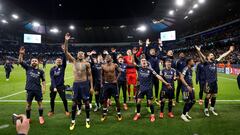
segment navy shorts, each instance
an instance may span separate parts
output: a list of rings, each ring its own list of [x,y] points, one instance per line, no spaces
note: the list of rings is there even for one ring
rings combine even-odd
[[[111,96],[115,97],[113,98],[119,98],[119,93],[117,83],[104,83],[103,86],[102,90],[103,88],[103,99],[106,100],[112,97]]]
[[[194,88],[191,93],[189,91],[186,86],[182,86],[182,90],[183,100],[186,101],[194,101],[195,99],[195,93]]]
[[[94,86],[95,93],[96,92],[100,92],[101,88],[101,84],[98,82],[96,82]]]
[[[217,94],[218,92],[218,88],[217,81],[215,81],[211,83],[206,83],[206,87],[205,92],[208,94]]]
[[[152,100],[153,98],[153,94],[152,89],[147,89],[149,90],[139,90],[138,95],[137,93],[137,98],[140,99],[144,99],[145,94],[147,98],[147,100]]]
[[[162,89],[160,95],[160,100],[165,99],[173,99],[174,97],[174,89]]]
[[[90,85],[89,81],[85,81],[83,82],[74,82],[73,85],[73,99],[71,100],[75,101],[84,100],[89,100],[90,96],[90,88],[89,84]]]
[[[32,102],[35,97],[35,99],[38,103],[39,102],[43,100],[42,91],[36,90],[30,90],[32,91],[28,90],[27,91],[26,93],[27,97],[27,102]]]

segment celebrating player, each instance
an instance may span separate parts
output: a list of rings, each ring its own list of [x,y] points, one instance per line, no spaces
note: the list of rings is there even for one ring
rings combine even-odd
[[[186,60],[186,62],[187,66],[183,69],[182,73],[180,73],[180,80],[181,80],[183,85],[182,86],[182,91],[183,99],[185,102],[182,115],[181,116],[182,119],[186,122],[190,122],[190,118],[191,120],[192,118],[189,114],[189,112],[195,103],[195,95],[193,86],[192,75],[192,68],[194,65],[194,60],[191,58],[190,58]]]
[[[26,64],[23,60],[23,57],[25,53],[25,48],[23,47],[21,47],[19,52],[19,56],[18,61],[22,67],[26,70],[26,84],[25,88],[27,93],[27,101],[26,112],[27,118],[31,123],[30,116],[31,112],[31,108],[33,97],[37,101],[38,105],[39,117],[39,122],[40,124],[44,124],[43,109],[43,107],[42,102],[43,98],[42,94],[45,93],[46,90],[45,75],[43,70],[39,69],[39,62],[37,58],[32,58],[31,61],[31,65]],[[42,81],[42,86],[41,84]]]
[[[164,67],[164,69],[160,71],[160,77],[161,75],[163,79],[166,80],[167,83],[171,84],[171,89],[168,89],[166,85],[163,82],[162,87],[162,89],[160,95],[161,105],[160,107],[161,111],[159,117],[162,118],[164,117],[164,113],[165,99],[168,99],[169,103],[168,101],[168,116],[171,118],[175,117],[174,116],[172,112],[172,100],[174,97],[174,82],[177,78],[176,77],[176,70],[172,68],[171,69],[171,64],[172,60],[170,59],[166,59],[165,62],[166,67]]]
[[[217,63],[222,59],[227,56],[233,51],[234,51],[234,46],[230,46],[230,49],[219,57],[220,58],[215,59],[215,57],[213,53],[209,53],[207,56],[207,57],[203,55],[202,51],[201,53],[201,48],[197,46],[195,46],[199,55],[201,59],[204,63],[205,70],[206,76],[205,75],[206,83],[206,87],[205,91],[207,95],[206,94],[205,102],[205,106],[204,113],[206,117],[210,117],[209,110],[211,111],[213,115],[217,116],[218,114],[215,110],[216,97],[218,92],[217,75]],[[210,109],[208,109],[209,101],[210,98],[211,100],[211,105]]]
[[[75,119],[77,107],[78,102],[82,100],[83,100],[85,104],[86,118],[86,128],[90,128],[90,111],[89,100],[90,92],[92,93],[94,92],[93,87],[93,83],[91,70],[90,63],[86,62],[84,59],[84,52],[80,51],[79,51],[77,55],[77,59],[74,58],[68,51],[68,42],[70,38],[70,36],[68,32],[65,36],[64,51],[65,54],[68,60],[72,63],[73,63],[73,73],[74,77],[73,90],[73,96],[72,115],[72,120],[70,126],[70,130],[73,130],[75,126]],[[89,85],[90,83],[90,87],[89,89]]]
[[[202,105],[203,103],[203,99],[202,101],[203,97],[203,93],[206,86],[206,81],[205,76],[206,76],[205,72],[204,65],[201,61],[198,65],[197,63],[196,76],[196,84],[199,84],[200,89],[199,94],[199,105]]]
[[[159,51],[154,48],[151,48],[149,51],[149,46],[151,43],[149,39],[147,39],[146,42],[146,48],[144,49],[144,53],[148,62],[150,62],[151,66],[156,72],[157,73],[161,72],[160,71],[160,53],[161,55],[160,51]],[[159,91],[159,82],[158,78],[154,76],[152,79],[153,79],[153,83],[155,90],[155,101],[158,105],[159,103],[158,99]],[[160,47],[159,48],[160,50]]]
[[[98,57],[96,58],[92,58],[92,54],[94,54],[97,52],[93,51],[90,56],[92,63],[91,61],[92,73],[94,81],[95,98],[96,105],[94,111],[95,112],[96,112],[100,109],[101,97],[100,97],[102,93],[101,88],[101,83],[100,85],[101,79],[101,72],[102,68],[101,66],[103,62],[102,54],[101,56],[100,54],[96,56]]]
[[[129,100],[131,100],[130,94],[131,90],[131,85],[133,85],[134,98],[136,95],[136,88],[137,78],[136,69],[134,68],[129,68],[126,70],[127,86]],[[133,65],[135,62],[136,64],[135,57],[139,57],[140,56],[142,51],[142,47],[141,46],[139,52],[138,50],[137,52],[136,48],[132,50],[135,52],[133,54],[132,52],[129,48],[127,51],[127,56],[122,57],[124,58],[124,62],[128,65]],[[139,45],[142,46],[143,45],[142,41],[139,40]]]
[[[62,100],[64,105],[65,111],[66,116],[69,116],[70,114],[68,110],[68,105],[65,94],[64,78],[65,74],[66,64],[66,57],[64,54],[61,59],[61,57],[60,57],[55,60],[55,66],[51,68],[50,73],[51,82],[50,91],[50,102],[51,110],[48,114],[48,116],[50,116],[54,115],[55,97],[56,99],[57,92],[58,92]],[[63,51],[64,50],[64,46],[62,46]]]
[[[126,70],[127,66],[124,62],[123,56],[121,55],[120,55],[117,57],[118,61],[119,67],[121,70],[121,75],[118,79],[118,85],[119,93],[120,95],[120,91],[122,88],[124,102],[123,105],[124,110],[127,110],[128,108],[126,101],[127,101],[127,94],[126,90],[127,90],[126,73]]]
[[[118,90],[117,81],[119,77],[120,75],[121,77],[121,71],[118,66],[118,65],[112,62],[113,61],[111,56],[110,55],[106,55],[105,59],[106,63],[102,65],[102,69],[101,84],[103,92],[103,115],[102,113],[101,121],[105,121],[106,120],[107,110],[107,101],[112,95],[114,98],[116,103],[117,111],[117,117],[118,121],[120,121],[122,120],[122,116],[120,110],[119,92]],[[116,78],[116,70],[118,70],[118,75]]]
[[[152,89],[152,83],[153,85],[152,78],[154,76],[156,77],[161,81],[169,88],[171,87],[169,83],[168,83],[160,76],[151,68],[150,68],[148,63],[146,59],[143,56],[141,59],[141,66],[137,66],[138,76],[138,80],[140,84],[140,89],[137,94],[137,113],[134,117],[133,120],[136,121],[141,117],[140,113],[141,107],[141,102],[145,95],[146,95],[147,99],[147,102],[151,110],[150,121],[153,122],[155,121],[154,109],[154,105],[152,103],[153,96]]]
[[[181,74],[183,70],[186,66],[186,61],[185,54],[181,52],[179,55],[179,58],[176,63],[177,76],[179,76],[180,72]],[[179,96],[182,86],[182,81],[180,80],[177,81],[176,97],[176,102],[179,103]]]
[[[6,75],[6,81],[9,81],[10,76],[11,72],[14,67],[13,68],[12,62],[11,64],[9,60],[6,60],[6,64],[5,62],[4,67]]]

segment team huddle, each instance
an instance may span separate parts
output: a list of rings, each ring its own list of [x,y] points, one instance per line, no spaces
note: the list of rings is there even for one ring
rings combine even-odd
[[[165,101],[168,100],[168,118],[174,118],[173,107],[175,104],[174,98],[179,103],[179,95],[181,90],[184,103],[181,118],[184,122],[189,122],[192,118],[189,113],[196,101],[193,80],[193,68],[197,63],[196,74],[197,83],[200,85],[199,100],[200,105],[204,104],[204,115],[209,118],[210,112],[217,117],[218,113],[215,111],[216,97],[218,92],[217,77],[217,64],[220,60],[228,55],[234,50],[233,46],[225,53],[216,59],[214,55],[210,52],[206,57],[201,51],[201,47],[195,46],[201,60],[197,61],[192,58],[186,58],[184,53],[180,53],[178,58],[173,58],[173,50],[164,50],[160,38],[157,43],[157,47],[152,47],[152,44],[148,38],[145,43],[139,40],[139,48],[135,47],[126,51],[126,56],[117,52],[113,47],[109,54],[107,51],[101,52],[92,51],[87,53],[80,51],[77,54],[77,58],[74,58],[68,50],[68,43],[71,38],[69,32],[65,36],[65,42],[62,46],[63,56],[56,58],[55,65],[51,68],[50,73],[51,82],[50,89],[50,103],[51,109],[48,114],[50,118],[54,113],[54,104],[57,93],[59,93],[64,105],[66,116],[71,116],[70,130],[73,130],[76,124],[75,119],[77,114],[81,109],[84,103],[86,115],[86,128],[90,128],[90,111],[93,94],[95,97],[95,106],[94,113],[102,109],[101,122],[106,121],[107,118],[108,108],[111,104],[111,97],[114,97],[116,108],[116,117],[119,122],[123,119],[121,109],[120,92],[122,92],[123,98],[123,110],[128,110],[127,100],[132,101],[136,104],[135,115],[132,120],[136,121],[141,118],[141,102],[146,96],[147,107],[151,113],[150,118],[151,123],[155,121],[154,102],[160,107],[159,119],[164,119],[164,111]],[[22,60],[25,53],[24,47],[20,47],[18,62],[26,71],[26,88],[27,98],[26,115],[30,123],[31,106],[33,99],[37,101],[39,108],[39,123],[44,125],[43,108],[42,102],[43,95],[46,90],[45,72],[39,68],[39,62],[37,58],[32,58],[29,65]],[[65,71],[67,64],[67,60],[72,64],[73,76],[74,81],[72,87],[73,94],[72,97],[72,109],[71,114],[68,108],[68,103],[66,97],[64,80],[65,76]],[[175,80],[178,84],[175,96]],[[159,80],[162,84],[159,92]],[[203,92],[207,93],[203,101]],[[133,96],[131,96],[131,89],[133,89]]]

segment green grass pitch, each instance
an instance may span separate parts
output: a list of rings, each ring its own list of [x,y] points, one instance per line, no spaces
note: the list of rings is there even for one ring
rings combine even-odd
[[[77,117],[77,121],[75,129],[73,131],[69,131],[70,118],[67,118],[64,114],[63,106],[61,102],[56,102],[55,115],[49,119],[46,113],[50,110],[50,106],[49,102],[44,102],[44,110],[45,124],[41,126],[38,122],[38,114],[36,101],[34,103],[32,109],[32,116],[31,114],[32,121],[29,135],[67,135],[71,134],[108,135],[137,135],[137,134],[154,135],[160,134],[171,135],[240,135],[240,130],[239,126],[240,122],[239,114],[240,110],[240,92],[237,86],[236,76],[221,74],[218,75],[219,94],[217,100],[216,109],[220,116],[210,116],[209,118],[205,118],[203,114],[203,108],[197,102],[189,114],[194,118],[190,123],[185,123],[179,118],[182,111],[183,103],[179,103],[173,109],[176,118],[171,119],[167,117],[167,104],[165,108],[165,115],[164,119],[158,119],[159,110],[159,106],[155,105],[156,122],[150,123],[148,114],[145,108],[146,103],[143,101],[142,108],[142,117],[139,121],[135,122],[132,119],[134,115],[135,104],[131,103],[129,105],[129,110],[125,111],[122,111],[123,119],[120,123],[116,120],[115,115],[116,114],[114,105],[110,108],[108,116],[105,122],[100,121],[101,112],[95,113],[91,110],[91,129],[85,129],[85,115],[84,110],[81,115]],[[10,81],[6,82],[3,66],[0,66],[0,135],[12,135],[16,134],[15,127],[12,123],[11,118],[13,113],[19,114],[21,113],[25,113],[25,102],[24,104],[25,96],[24,88],[25,84],[25,71],[20,67],[14,65],[15,68],[11,75]],[[65,83],[71,85],[73,80],[71,65],[69,64],[66,71],[66,75]],[[49,76],[49,70],[52,65],[48,65],[45,71],[47,83],[47,88],[49,88],[50,79]],[[49,101],[49,89],[47,91],[44,96],[44,101]],[[198,97],[198,93],[199,89],[198,85],[195,85],[196,100]],[[1,128],[1,125],[10,125],[5,128]],[[69,101],[69,110],[71,110],[71,101]],[[55,100],[60,101],[59,95]]]

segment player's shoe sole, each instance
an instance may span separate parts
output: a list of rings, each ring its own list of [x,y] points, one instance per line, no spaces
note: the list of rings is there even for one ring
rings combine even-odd
[[[136,114],[133,119],[135,121],[139,120],[141,117],[141,115]]]
[[[39,122],[42,126],[45,122],[43,117],[39,117]]]
[[[169,112],[168,115],[169,118],[174,118],[174,116],[172,112]]]
[[[70,128],[69,128],[71,131],[74,130],[75,126],[75,123],[71,123],[70,126]]]
[[[155,117],[156,116],[152,115],[150,117],[150,122],[154,122],[155,121]]]
[[[106,116],[102,116],[101,119],[102,122],[106,120],[108,118]]]
[[[215,112],[213,107],[209,107],[211,108],[209,109],[211,113],[215,116],[218,116],[218,113]]]
[[[211,116],[210,115],[208,110],[204,110],[204,115],[207,117]]]
[[[118,121],[121,121],[122,119],[122,115],[116,115]]]
[[[188,120],[186,116],[183,114],[182,113],[181,118],[182,120],[186,122],[190,122],[190,120]]]
[[[160,119],[163,119],[164,118],[164,114],[162,113],[160,113],[159,116]]]
[[[90,122],[88,121],[86,121],[86,128],[90,128]]]

